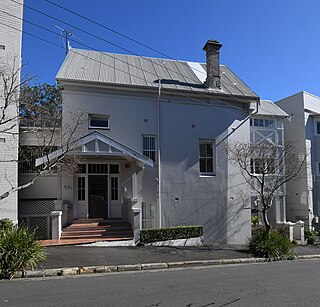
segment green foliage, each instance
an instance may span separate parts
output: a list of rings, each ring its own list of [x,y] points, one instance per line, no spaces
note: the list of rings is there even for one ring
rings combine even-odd
[[[15,225],[11,227],[5,227],[0,230],[0,279],[11,279],[16,272],[22,272],[22,276],[25,276],[25,270],[30,268],[33,270],[37,263],[46,259],[44,248],[37,240],[34,233],[25,227],[23,226],[17,226]]]
[[[248,241],[249,249],[251,254],[258,257],[266,258],[270,260],[276,260],[293,259],[294,257],[293,248],[292,244],[288,238],[284,235],[273,229],[268,232],[264,230],[259,231],[253,236]]]
[[[13,228],[14,226],[13,222],[9,219],[7,218],[3,218],[5,219],[0,219],[0,232],[9,228]]]
[[[203,226],[175,226],[177,227],[172,227],[153,229],[145,229],[141,230],[140,235],[140,244],[142,245],[153,242],[169,240],[189,238],[197,237],[202,236],[203,232]]]
[[[306,241],[307,239],[307,244],[313,245],[313,243],[314,245],[317,239],[318,233],[317,231],[306,230],[304,233],[305,237]]]
[[[20,107],[19,111],[20,115],[20,124],[24,126],[29,126],[48,127],[57,126],[61,124],[62,109],[62,101],[61,86],[55,85],[50,85],[45,83],[43,84],[39,84],[32,87],[26,85],[22,89],[20,96]]]
[[[256,216],[251,216],[251,221],[253,227],[254,225],[254,227],[258,225],[259,225],[260,220],[259,216],[255,215]]]

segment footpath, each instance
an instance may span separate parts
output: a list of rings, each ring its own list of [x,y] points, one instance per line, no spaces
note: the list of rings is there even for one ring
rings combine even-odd
[[[27,271],[27,277],[35,277],[58,276],[100,273],[160,269],[175,268],[182,267],[249,263],[264,262],[268,260],[261,258],[255,258],[250,255],[246,247],[240,246],[191,247],[153,247],[149,246],[143,247],[104,247],[82,246],[57,246],[46,248],[48,256],[46,261],[39,264],[37,268],[33,271]],[[316,246],[295,246],[296,259],[311,259],[320,258],[320,247]]]

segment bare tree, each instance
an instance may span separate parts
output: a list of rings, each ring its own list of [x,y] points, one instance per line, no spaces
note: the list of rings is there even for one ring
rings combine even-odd
[[[286,144],[282,146],[278,146],[267,142],[259,144],[241,143],[239,142],[228,145],[228,151],[229,159],[239,166],[242,174],[247,184],[251,187],[253,194],[257,195],[258,200],[255,205],[255,209],[262,214],[264,225],[268,233],[271,227],[267,214],[270,208],[274,205],[274,201],[280,190],[284,190],[285,184],[302,173],[303,166],[306,162],[306,154],[300,154],[293,143]]]
[[[76,146],[78,130],[84,117],[82,113],[74,114],[73,121],[68,124],[62,129],[61,125],[62,119],[62,101],[61,88],[56,85],[41,84],[30,87],[28,84],[34,79],[27,75],[21,77],[21,67],[15,64],[11,67],[3,66],[0,69],[0,96],[1,100],[0,109],[0,135],[5,134],[17,140],[19,134],[19,155],[13,154],[11,157],[8,149],[6,156],[0,157],[0,162],[11,163],[19,163],[20,170],[32,174],[27,181],[19,182],[12,180],[7,174],[6,169],[2,169],[2,175],[9,187],[0,193],[0,200],[3,200],[13,193],[30,186],[41,176],[55,171],[59,168],[63,169],[63,165],[67,163],[70,169],[74,169],[78,162],[77,157],[66,157],[70,149]],[[51,153],[59,148],[64,148],[57,157],[53,158]],[[35,162],[36,158],[42,158],[44,162],[41,166],[36,167]]]

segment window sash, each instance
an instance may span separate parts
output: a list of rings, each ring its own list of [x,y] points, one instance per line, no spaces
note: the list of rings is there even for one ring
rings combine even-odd
[[[214,174],[215,170],[214,157],[215,159],[214,148],[214,141],[200,141],[199,146],[199,163],[200,173],[203,174]]]
[[[89,117],[89,128],[110,129],[109,128],[109,116],[103,115],[94,115],[90,114]]]
[[[156,160],[156,137],[151,135],[144,135],[143,138],[143,155],[144,155],[155,162]]]

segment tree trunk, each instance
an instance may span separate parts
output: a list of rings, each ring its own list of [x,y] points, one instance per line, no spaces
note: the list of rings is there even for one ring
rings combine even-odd
[[[263,209],[262,213],[263,215],[263,219],[265,227],[267,234],[269,234],[271,229],[271,226],[268,220],[267,211],[266,209]]]

